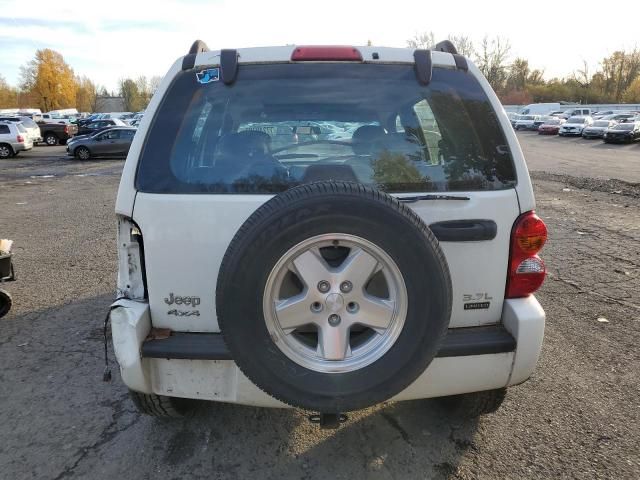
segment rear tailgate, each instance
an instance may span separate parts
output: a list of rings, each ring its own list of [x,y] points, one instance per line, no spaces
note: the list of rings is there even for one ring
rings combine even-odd
[[[144,235],[144,251],[152,320],[155,327],[189,331],[219,331],[215,310],[215,297],[217,273],[227,247],[242,224],[256,209],[272,196],[258,195],[161,195],[137,193],[134,217]],[[464,327],[495,323],[500,321],[504,298],[511,228],[519,213],[516,190],[509,189],[497,191],[457,193],[470,199],[463,201],[429,200],[409,204],[428,226],[441,221],[462,220],[488,220],[496,223],[496,238],[477,241],[442,241],[441,246],[446,256],[452,278],[453,292],[451,327]],[[175,317],[166,299],[171,293],[182,296],[186,295],[199,298],[199,316]],[[181,245],[188,245],[188,249],[174,248]]]
[[[464,232],[450,235],[450,241],[441,239],[440,244],[446,256],[452,279],[453,295],[451,327],[465,327],[496,323],[501,320],[507,274],[511,227],[520,213],[515,189],[467,193],[469,201],[422,201],[411,206],[427,225],[456,220],[460,220],[464,230],[464,223],[473,224],[480,220],[489,221],[481,223],[489,225],[495,221],[495,238],[489,239],[491,235],[487,234],[484,240],[466,240]]]

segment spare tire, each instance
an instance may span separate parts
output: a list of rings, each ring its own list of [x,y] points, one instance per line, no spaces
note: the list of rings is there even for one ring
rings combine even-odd
[[[353,183],[324,182],[299,186],[272,198],[253,213],[238,231],[229,246],[219,272],[216,295],[218,321],[228,347],[237,365],[247,377],[268,394],[292,406],[327,413],[344,412],[364,408],[389,399],[410,385],[428,366],[435,356],[449,325],[452,289],[447,262],[434,235],[415,213],[392,197],[377,190]]]

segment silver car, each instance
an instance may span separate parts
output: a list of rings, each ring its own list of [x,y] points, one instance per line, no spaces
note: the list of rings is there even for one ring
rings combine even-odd
[[[618,122],[611,120],[596,120],[592,125],[584,128],[582,132],[582,137],[587,139],[594,138],[603,138],[604,134],[608,128],[614,127]]]
[[[0,158],[4,159],[12,157],[23,151],[31,150],[33,147],[33,143],[22,123],[17,123],[6,121],[0,121]]]
[[[99,132],[92,135],[83,135],[75,137],[68,141],[67,146],[67,154],[75,157],[81,160],[87,160],[93,157],[126,157],[137,129],[128,127],[114,127]]]

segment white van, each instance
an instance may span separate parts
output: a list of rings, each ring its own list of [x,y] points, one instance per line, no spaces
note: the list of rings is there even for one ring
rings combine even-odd
[[[563,106],[559,103],[538,103],[536,104],[530,104],[525,106],[519,113],[522,115],[547,115],[556,110],[560,110],[564,111]]]

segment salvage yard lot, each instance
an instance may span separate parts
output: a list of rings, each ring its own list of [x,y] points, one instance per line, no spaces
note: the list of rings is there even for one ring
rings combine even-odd
[[[623,146],[521,133],[519,137],[533,175],[539,212],[549,227],[549,241],[542,254],[551,273],[538,296],[549,318],[542,358],[532,380],[510,390],[502,410],[472,423],[453,418],[431,401],[398,403],[354,413],[347,424],[336,431],[321,431],[307,421],[305,412],[294,410],[268,410],[220,404],[207,405],[194,419],[161,421],[137,415],[120,380],[113,359],[114,381],[102,384],[101,323],[113,298],[116,271],[114,203],[122,160],[98,160],[81,163],[64,157],[64,147],[40,148],[0,163],[0,236],[14,239],[18,281],[5,286],[14,295],[15,309],[0,321],[0,473],[1,478],[404,478],[640,478],[640,389],[638,345],[640,341],[640,185],[603,181],[609,177],[640,183],[640,144]]]

